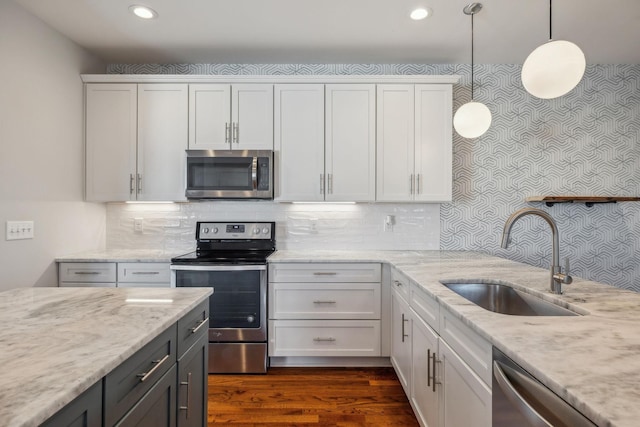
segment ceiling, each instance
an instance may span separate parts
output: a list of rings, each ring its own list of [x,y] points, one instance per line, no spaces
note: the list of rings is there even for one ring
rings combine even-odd
[[[109,63],[403,63],[430,64],[470,63],[471,18],[461,11],[470,1],[461,0],[139,0],[14,0],[54,28]],[[640,0],[555,0],[553,4],[553,38],[573,41],[582,48],[589,64],[640,64]],[[533,49],[549,39],[549,2],[545,0],[483,0],[483,10],[474,16],[475,62],[479,64],[521,64]],[[131,4],[143,4],[153,8],[160,14],[156,20],[143,21],[133,16],[128,9]],[[412,21],[407,15],[416,6],[426,6],[433,10],[433,16],[422,21]]]

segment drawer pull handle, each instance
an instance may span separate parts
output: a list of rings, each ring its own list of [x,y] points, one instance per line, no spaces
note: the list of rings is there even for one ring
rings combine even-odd
[[[101,272],[95,271],[77,271],[73,273],[76,275],[97,275],[101,274]]]
[[[405,322],[407,322],[410,320],[406,318],[405,319],[405,315],[403,312],[401,316],[402,320],[402,328],[401,326],[402,332],[402,342],[405,342],[405,338],[409,337],[409,335],[405,333]]]
[[[335,338],[331,337],[317,337],[312,340],[315,342],[335,342],[336,340]]]
[[[312,302],[315,304],[336,304],[336,301],[326,300],[316,300]]]
[[[313,275],[318,276],[334,276],[338,274],[335,272],[314,272]]]
[[[403,283],[397,280],[394,280],[394,284],[398,287],[403,286]]]
[[[190,411],[191,385],[191,380],[192,374],[190,371],[187,376],[187,381],[185,382],[180,382],[181,387],[182,386],[187,385],[186,406],[179,406],[179,410],[183,411],[187,411],[185,415],[187,420],[189,419],[190,415]]]
[[[137,275],[157,275],[161,273],[158,271],[135,271],[137,272],[133,272],[130,274]]]
[[[209,317],[208,317],[205,319],[196,326],[190,329],[192,334],[193,334],[197,333],[200,328],[204,325],[209,322]]]
[[[137,374],[137,378],[138,376],[140,378],[140,382],[143,382],[148,379],[150,375],[152,375],[169,357],[169,353],[162,358],[163,359],[152,361],[152,362],[155,366],[147,372],[145,373]]]

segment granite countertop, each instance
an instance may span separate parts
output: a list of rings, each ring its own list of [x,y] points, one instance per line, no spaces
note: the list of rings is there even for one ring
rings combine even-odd
[[[575,277],[572,285],[564,285],[564,295],[549,294],[549,271],[485,254],[470,252],[426,251],[290,251],[277,251],[268,262],[386,262],[396,267],[419,285],[445,308],[535,376],[542,382],[600,426],[638,426],[640,416],[640,297],[638,293]],[[509,316],[487,311],[473,304],[442,285],[440,281],[474,281],[479,279],[508,284],[579,312],[583,316],[545,317]]]
[[[177,252],[158,250],[115,249],[85,252],[57,257],[54,261],[59,262],[157,262],[170,263],[172,258],[183,254],[190,251],[177,251]]]
[[[152,289],[130,288],[22,288],[0,292],[0,349],[0,426],[37,426],[70,402],[212,294],[209,288]]]

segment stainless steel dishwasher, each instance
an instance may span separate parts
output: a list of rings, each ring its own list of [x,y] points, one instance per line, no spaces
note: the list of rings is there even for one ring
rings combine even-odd
[[[596,425],[545,386],[503,353],[494,347],[493,352],[492,410],[492,427],[524,427],[528,426],[537,427],[580,427],[585,426],[592,427]]]

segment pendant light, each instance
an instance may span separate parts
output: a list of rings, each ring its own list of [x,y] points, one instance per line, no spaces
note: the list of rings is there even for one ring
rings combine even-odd
[[[453,119],[453,124],[455,129],[460,136],[467,138],[475,138],[481,136],[487,131],[491,124],[492,118],[491,113],[487,106],[481,103],[474,101],[474,45],[473,16],[482,9],[482,3],[471,3],[463,9],[464,14],[471,16],[471,101],[461,106],[456,112]]]
[[[571,42],[563,40],[552,41],[552,0],[549,0],[549,41],[535,49],[527,58],[523,65],[521,74],[522,82],[527,92],[541,99],[552,99],[564,95],[577,86],[584,74],[586,66],[586,62],[584,54],[578,46]]]

